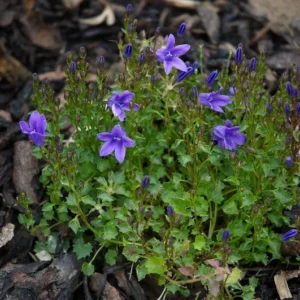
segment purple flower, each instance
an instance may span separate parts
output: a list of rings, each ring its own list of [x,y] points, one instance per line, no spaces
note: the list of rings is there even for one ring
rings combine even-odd
[[[237,89],[233,87],[230,87],[228,92],[228,96],[234,96],[237,91]]]
[[[284,105],[284,111],[287,118],[291,113],[291,109],[290,106],[288,102],[285,102]]]
[[[284,234],[283,233],[282,240],[284,242],[285,242],[290,239],[297,236],[298,234],[298,230],[296,229],[292,229],[288,231]]]
[[[273,112],[273,106],[271,102],[268,102],[266,105],[266,111],[269,115],[270,114]]]
[[[300,102],[297,102],[295,112],[296,110],[296,116],[300,116]]]
[[[186,29],[186,25],[183,21],[183,23],[181,23],[177,32],[177,36],[183,36],[184,33]]]
[[[287,167],[291,168],[293,163],[292,160],[291,156],[287,156],[285,160]]]
[[[212,72],[208,75],[206,82],[206,84],[208,87],[212,85],[217,77],[218,75],[218,71],[216,70]]]
[[[76,64],[73,60],[70,65],[70,69],[69,67],[71,73],[74,74],[75,74],[76,70]]]
[[[254,72],[256,69],[256,58],[254,57],[252,58],[251,59],[249,64],[249,68],[250,72]]]
[[[179,74],[177,78],[177,82],[181,82],[182,81],[187,77],[193,74],[194,74],[194,72],[198,67],[198,63],[196,62],[191,66],[190,67],[188,62],[187,64],[186,62],[187,70],[186,72],[182,71]]]
[[[187,72],[187,67],[185,64],[179,57],[183,55],[190,50],[190,45],[186,44],[175,46],[175,39],[174,35],[170,34],[168,38],[167,43],[165,48],[158,49],[156,52],[156,57],[158,61],[164,64],[164,69],[167,75],[171,73],[173,67],[182,71]]]
[[[46,132],[47,124],[45,116],[43,114],[39,114],[37,111],[33,111],[29,119],[29,124],[23,121],[19,122],[19,125],[21,130],[25,135],[26,133],[35,145],[41,147],[44,143],[44,139],[46,135]]]
[[[174,217],[174,212],[175,214],[173,206],[169,205],[168,205],[166,209],[167,213],[167,214],[170,218]]]
[[[142,188],[146,189],[149,185],[150,183],[150,177],[147,175],[145,175],[142,179],[141,185],[142,183]]]
[[[132,55],[133,47],[131,43],[129,44],[127,44],[124,50],[124,55],[128,60]]]
[[[101,147],[100,152],[100,156],[106,156],[110,154],[114,151],[115,151],[115,156],[117,160],[121,163],[123,162],[125,157],[126,151],[126,147],[133,147],[135,143],[134,141],[126,136],[126,132],[122,129],[120,125],[115,125],[117,126],[114,126],[111,132],[104,132],[97,134],[98,139],[107,142]]]
[[[108,107],[112,108],[112,113],[113,111],[114,116],[118,117],[121,122],[123,121],[126,116],[125,111],[130,111],[130,105],[132,100],[135,95],[135,94],[130,92],[127,90],[120,94],[116,92],[113,93],[112,97],[108,99]],[[135,104],[133,106],[134,111],[135,110],[139,110],[139,105]]]
[[[222,236],[222,240],[225,244],[229,239],[230,235],[230,233],[229,229],[225,229],[223,232]]]
[[[213,131],[213,135],[212,140],[217,141],[219,147],[224,148],[222,149],[235,150],[237,147],[237,145],[241,145],[245,144],[246,140],[246,138],[245,134],[238,132],[240,128],[240,126],[236,126],[232,127],[232,124],[230,120],[226,120],[224,124],[225,125],[220,125],[215,127]]]
[[[225,112],[220,108],[223,106],[225,106],[231,103],[233,101],[226,95],[220,95],[221,90],[222,92],[222,87],[219,91],[208,93],[201,93],[199,96],[199,104],[204,104],[202,105],[209,106],[212,110],[223,113]]]
[[[287,94],[291,97],[293,97],[294,93],[294,89],[291,83],[292,82],[287,81],[289,82],[286,82],[286,88]]]
[[[243,51],[241,46],[240,45],[237,49],[235,56],[235,60],[237,64],[241,64],[241,63],[243,59]]]

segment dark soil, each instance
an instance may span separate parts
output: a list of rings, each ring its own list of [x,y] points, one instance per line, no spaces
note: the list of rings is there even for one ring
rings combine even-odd
[[[80,47],[85,47],[92,72],[95,72],[97,58],[102,55],[106,60],[106,67],[109,74],[118,71],[118,50],[115,42],[122,37],[121,28],[126,9],[127,2],[120,0],[103,1],[89,0],[0,0],[0,227],[14,226],[13,238],[0,246],[0,299],[73,299],[100,299],[99,288],[108,299],[157,299],[163,290],[150,277],[140,284],[135,280],[128,281],[127,271],[131,268],[120,266],[114,269],[96,268],[97,272],[90,281],[80,273],[80,262],[71,253],[67,254],[58,253],[57,258],[49,262],[35,262],[32,255],[34,240],[18,222],[17,217],[22,208],[16,205],[16,196],[23,191],[34,201],[34,213],[38,219],[40,212],[40,204],[44,199],[44,190],[37,180],[41,167],[30,155],[31,147],[25,136],[20,133],[18,121],[28,119],[28,114],[33,108],[31,104],[32,82],[32,73],[38,73],[41,80],[47,78],[58,95],[64,84],[64,71],[66,67],[66,57],[70,51],[77,55]],[[187,24],[187,31],[182,39],[192,47],[187,59],[192,62],[198,59],[197,49],[201,43],[204,47],[204,67],[206,72],[219,68],[226,62],[229,52],[235,49],[239,43],[243,43],[245,52],[248,57],[257,56],[262,49],[266,52],[269,70],[267,78],[267,87],[271,93],[277,87],[279,75],[291,68],[294,63],[300,65],[300,1],[264,0],[221,0],[202,2],[187,0],[142,0],[133,2],[134,14],[138,20],[138,31],[146,30],[147,36],[152,36],[159,25],[162,35],[176,32],[179,25],[184,20]],[[279,299],[274,283],[274,274],[285,267],[271,264],[268,268],[262,267],[260,272],[248,271],[247,278],[255,274],[261,279],[257,290],[257,299],[269,300]],[[100,15],[103,11],[106,2],[110,10],[110,17],[116,17],[110,26],[108,18],[99,24],[89,25],[81,21]],[[299,279],[295,278],[288,282],[294,299],[300,299]],[[191,286],[191,299],[195,299],[195,293],[200,291],[202,286]],[[204,290],[198,299],[205,299],[206,290]]]

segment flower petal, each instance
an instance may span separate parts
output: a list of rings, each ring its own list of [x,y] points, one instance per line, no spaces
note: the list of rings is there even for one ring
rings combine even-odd
[[[224,113],[224,112],[219,106],[214,103],[210,103],[210,108],[215,111],[217,112]]]
[[[210,101],[214,104],[220,106],[225,106],[231,103],[232,101],[228,96],[224,95],[214,95],[213,99]]]
[[[112,139],[113,138],[111,133],[107,132],[103,132],[98,134],[97,133],[97,138],[102,141],[108,141]]]
[[[123,144],[125,147],[133,147],[135,144],[135,142],[131,139],[127,137],[124,137],[122,138]]]
[[[122,112],[122,110],[118,104],[113,104],[112,107],[112,111],[114,116],[118,117]]]
[[[164,63],[164,69],[166,73],[166,74],[170,74],[171,70],[172,72],[173,65],[172,67],[172,62],[170,61],[164,61],[163,65]]]
[[[22,121],[20,121],[19,124],[20,128],[22,132],[22,133],[27,134],[31,133],[30,132],[30,129],[28,124],[26,122]]]
[[[116,143],[115,152],[115,156],[117,160],[121,163],[123,162],[125,157],[126,151],[126,149],[124,145],[123,146],[123,142],[119,141],[121,142]]]
[[[106,156],[110,154],[114,151],[116,146],[116,142],[113,140],[111,140],[107,142],[101,147],[100,152],[100,156]]]
[[[177,56],[181,56],[188,52],[190,48],[190,45],[186,44],[182,44],[184,45],[179,45],[175,47],[171,50],[171,54]]]
[[[133,109],[133,110],[138,111],[140,108],[141,107],[137,104],[134,104]]]
[[[170,49],[174,48],[175,42],[175,38],[173,34],[170,34],[167,41],[166,48],[168,50],[172,50]]]
[[[226,138],[224,139],[225,149],[231,150],[235,150],[237,147],[235,143],[231,140],[228,138]]]
[[[171,61],[174,68],[175,66],[175,68],[180,70],[186,72],[187,72],[187,67],[183,61],[179,58],[177,57],[173,57]]]
[[[123,104],[131,102],[131,101],[135,96],[135,94],[130,92],[127,90],[125,91],[120,95],[119,100],[118,102]]]
[[[39,114],[37,111],[33,111],[31,115],[29,121],[30,129],[35,131],[42,135],[45,135],[46,127],[47,129],[47,124],[45,116],[43,114]]]
[[[200,95],[199,93],[198,101],[199,99],[199,104],[201,104],[205,105],[210,106],[210,102],[208,100],[210,96],[210,93],[201,93]]]
[[[126,138],[126,133],[119,124],[117,125],[115,125],[112,130],[111,133],[114,136],[120,137],[120,138],[125,136]]]
[[[214,133],[217,138],[224,139],[225,137],[227,128],[224,126],[216,126],[214,129],[213,133]]]
[[[45,135],[42,135],[36,132],[34,133],[30,133],[29,136],[33,143],[37,146],[41,147],[44,143]]]
[[[123,122],[126,117],[126,115],[124,111],[122,111],[120,115],[118,117],[121,122]]]

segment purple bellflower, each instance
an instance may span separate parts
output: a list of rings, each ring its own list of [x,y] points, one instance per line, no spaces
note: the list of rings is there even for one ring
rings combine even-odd
[[[194,74],[195,71],[198,67],[198,63],[196,62],[191,66],[190,67],[188,63],[186,63],[187,69],[187,71],[186,72],[182,71],[179,74],[177,78],[177,82],[181,82],[182,81],[187,77],[193,74]]]
[[[177,32],[177,36],[183,36],[184,33],[186,29],[186,25],[183,21],[183,23],[181,23]]]
[[[133,48],[132,44],[130,43],[131,44],[127,44],[125,47],[124,52],[124,56],[128,59],[132,56]]]
[[[224,112],[221,107],[229,104],[233,101],[226,95],[221,95],[220,92],[222,91],[222,87],[219,91],[208,93],[203,93],[199,94],[199,104],[206,105],[204,106],[208,106],[213,110],[219,112],[224,113]]]
[[[288,231],[284,234],[283,233],[282,240],[284,242],[285,242],[290,239],[297,236],[298,234],[298,230],[296,229],[292,229]]]
[[[169,205],[168,205],[166,209],[167,213],[167,214],[170,218],[174,217],[174,213],[175,214],[173,206]]]
[[[239,46],[236,51],[235,58],[235,60],[238,65],[241,64],[241,63],[243,59],[243,51],[241,46]]]
[[[286,164],[288,168],[291,168],[293,164],[291,156],[287,156],[285,160]]]
[[[219,147],[225,149],[232,150],[236,150],[237,146],[237,145],[241,145],[245,144],[246,140],[246,138],[245,134],[239,132],[240,126],[236,126],[232,127],[232,124],[230,120],[226,120],[224,124],[225,125],[220,125],[215,127],[213,131],[213,135],[212,140],[216,141],[217,142]]]
[[[212,71],[208,76],[206,82],[206,84],[209,88],[209,86],[213,85],[214,82],[218,75],[218,71],[216,70],[214,71]]]
[[[289,82],[286,82],[286,88],[287,94],[291,97],[293,97],[294,93],[294,89],[291,83],[292,82],[287,81]]]
[[[222,236],[222,240],[224,243],[228,242],[230,236],[230,232],[229,229],[225,229],[223,232]]]
[[[108,107],[110,107],[115,117],[118,117],[121,122],[125,119],[126,116],[125,111],[130,111],[130,107],[132,99],[134,98],[135,94],[130,92],[127,90],[120,94],[116,92],[113,93],[112,97],[108,99]],[[135,104],[133,106],[134,111],[135,110],[139,110],[139,105]]]
[[[142,183],[142,188],[146,189],[149,185],[150,183],[150,177],[147,175],[146,175],[142,178],[142,182],[141,185]]]
[[[173,67],[180,70],[181,71],[188,72],[187,67],[185,64],[179,57],[183,55],[190,50],[190,45],[186,44],[175,46],[175,39],[174,35],[170,34],[168,38],[167,43],[165,48],[158,49],[156,52],[156,57],[158,61],[164,64],[164,69],[167,75],[171,73]]]
[[[97,134],[98,139],[107,142],[101,147],[100,152],[100,156],[105,156],[110,155],[114,150],[115,152],[115,156],[117,160],[121,163],[124,161],[126,153],[126,147],[133,147],[135,143],[134,141],[126,136],[126,132],[122,129],[120,125],[115,125],[117,126],[114,126],[111,132],[104,132]]]
[[[28,125],[27,123],[23,121],[19,122],[19,124],[20,128],[23,133],[28,135],[32,142],[37,146],[41,147],[44,143],[44,139],[46,135],[46,132],[47,124],[45,116],[43,114],[39,114],[37,111],[33,111],[29,119]]]

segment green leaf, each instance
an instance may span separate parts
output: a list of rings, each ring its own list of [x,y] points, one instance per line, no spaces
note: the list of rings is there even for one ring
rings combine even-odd
[[[146,264],[141,264],[136,267],[136,272],[138,281],[140,281],[145,278],[148,273],[148,271],[145,265]]]
[[[225,281],[226,286],[230,286],[236,283],[244,277],[244,273],[239,269],[236,267],[235,266],[232,270],[232,271],[228,277],[227,276],[226,283]]]
[[[224,204],[222,208],[224,212],[228,215],[235,215],[239,213],[239,211],[237,207],[236,203],[234,199],[230,199],[232,200],[229,200]]]
[[[77,238],[73,246],[73,252],[76,253],[78,259],[84,258],[90,255],[92,251],[92,247],[91,243],[84,243],[84,240],[81,238],[78,239]]]
[[[73,230],[74,233],[77,234],[78,230],[81,226],[78,220],[78,216],[76,216],[76,217],[72,219],[69,223],[69,227]]]
[[[95,270],[94,265],[90,263],[84,262],[81,268],[82,272],[87,276],[91,276],[94,272]]]
[[[108,240],[113,239],[118,235],[118,231],[117,231],[115,222],[114,221],[110,221],[112,222],[107,223],[104,228],[104,230],[103,239]]]
[[[109,249],[105,255],[105,260],[107,264],[111,265],[115,265],[116,263],[117,251],[113,249]]]
[[[206,245],[206,241],[205,237],[201,235],[202,236],[197,236],[194,243],[193,242],[194,247],[196,250],[200,250],[204,249]]]
[[[183,155],[179,156],[179,159],[178,159],[180,163],[183,167],[185,167],[187,163],[191,162],[193,160],[191,156],[189,155]]]
[[[147,270],[148,273],[153,274],[157,274],[161,275],[165,273],[167,270],[167,268],[165,264],[165,260],[161,257],[155,256],[151,256],[146,259],[145,266]]]
[[[67,204],[72,207],[72,206],[76,206],[76,200],[74,194],[70,193],[67,198]]]
[[[284,204],[288,203],[292,201],[292,197],[291,194],[290,194],[284,190],[279,191],[278,189],[278,191],[274,191],[274,196],[283,204]]]

